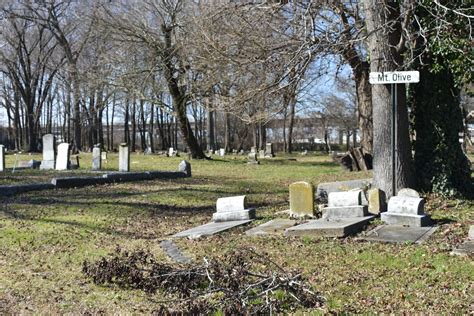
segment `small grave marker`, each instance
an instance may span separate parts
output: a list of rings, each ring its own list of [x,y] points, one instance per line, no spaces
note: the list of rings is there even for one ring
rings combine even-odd
[[[297,216],[314,216],[314,187],[310,183],[304,182],[297,182],[290,184],[289,188],[290,200],[290,211],[292,215]]]

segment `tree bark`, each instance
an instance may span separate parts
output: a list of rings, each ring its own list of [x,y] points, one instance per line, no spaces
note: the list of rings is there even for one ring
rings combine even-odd
[[[365,0],[367,30],[369,34],[368,47],[370,58],[370,68],[372,72],[395,71],[402,66],[403,58],[396,48],[401,38],[401,26],[398,20],[400,13],[398,2],[389,1]],[[374,127],[373,158],[374,168],[374,186],[384,190],[388,198],[394,195],[392,188],[391,129],[390,119],[392,114],[391,90],[389,85],[376,84],[372,86],[373,121]],[[411,150],[411,146],[409,138],[408,113],[406,103],[405,85],[401,84],[397,88],[398,105],[397,110],[398,138],[396,142],[396,162],[397,166],[396,173],[396,190],[405,187],[413,187],[413,176]]]

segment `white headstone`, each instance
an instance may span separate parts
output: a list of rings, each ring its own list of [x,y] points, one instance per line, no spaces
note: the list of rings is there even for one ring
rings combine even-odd
[[[96,171],[101,169],[101,159],[102,161],[101,152],[101,148],[99,147],[94,147],[92,153],[92,170]]]
[[[225,156],[225,149],[224,148],[220,148],[219,153],[219,154],[221,157]]]
[[[56,168],[55,167],[55,142],[54,135],[52,134],[45,134],[42,138],[42,146],[43,158],[40,167],[40,169],[44,170],[48,170]]]
[[[5,150],[4,145],[0,145],[0,172],[4,171],[5,169]]]
[[[107,160],[107,152],[106,151],[102,151],[101,154],[101,159],[103,160]]]
[[[219,198],[216,203],[216,211],[219,212],[225,212],[240,211],[246,209],[246,196],[244,195],[242,196],[237,196],[231,197]]]
[[[175,153],[174,150],[173,146],[172,148],[171,146],[168,150],[168,155],[169,157],[173,157]]]
[[[178,167],[178,171],[181,172],[185,173],[188,177],[190,177],[192,176],[191,165],[188,161],[184,160],[182,160],[179,165]]]
[[[66,170],[68,169],[69,159],[69,144],[67,143],[62,143],[58,145],[58,151],[56,163],[56,170]]]
[[[130,169],[130,157],[129,148],[127,144],[125,143],[123,143],[119,145],[119,171],[122,172],[128,172]]]
[[[328,198],[328,206],[331,207],[335,207],[352,206],[361,205],[361,190],[356,190],[358,191],[337,192],[333,192],[329,193]]]
[[[388,213],[404,214],[415,215],[424,215],[424,199],[422,198],[410,197],[402,196],[395,196],[390,198],[388,205]]]
[[[398,191],[397,196],[404,197],[409,197],[420,198],[420,194],[415,190],[410,188],[403,188]]]

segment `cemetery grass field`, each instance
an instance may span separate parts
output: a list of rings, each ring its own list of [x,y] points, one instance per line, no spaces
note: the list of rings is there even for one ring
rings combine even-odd
[[[450,256],[449,252],[466,238],[469,225],[474,223],[474,202],[430,196],[426,209],[441,227],[422,245],[359,242],[352,237],[343,239],[266,237],[246,237],[244,231],[273,218],[288,216],[279,212],[288,209],[288,185],[295,181],[308,181],[316,185],[321,182],[370,177],[369,173],[345,173],[326,156],[295,156],[297,162],[279,158],[263,160],[261,165],[246,165],[246,157],[228,156],[210,161],[191,161],[193,177],[185,179],[143,181],[82,188],[32,192],[1,199],[0,213],[0,313],[31,314],[84,313],[152,313],[164,298],[161,294],[147,294],[141,291],[94,285],[81,271],[84,260],[93,261],[111,253],[118,247],[123,250],[147,249],[164,262],[172,262],[159,247],[159,242],[180,231],[210,221],[218,197],[246,194],[251,205],[256,206],[258,219],[249,226],[238,228],[222,234],[200,240],[181,239],[176,242],[183,251],[198,262],[241,248],[253,247],[257,253],[268,254],[279,265],[290,270],[301,270],[316,291],[326,298],[325,306],[319,310],[300,310],[301,313],[367,313],[371,312],[394,313],[468,314],[474,312],[474,264],[472,258]],[[81,169],[67,172],[42,172],[35,170],[8,172],[1,176],[0,184],[48,182],[51,177],[93,173],[88,171],[91,164],[90,154],[81,154]],[[176,170],[181,158],[170,158],[153,155],[131,154],[131,170]],[[117,165],[117,154],[109,154],[109,160],[103,167],[113,171]],[[7,167],[13,167],[15,156],[7,155]],[[22,155],[19,160],[40,159],[40,156]],[[377,219],[371,226],[380,223]]]

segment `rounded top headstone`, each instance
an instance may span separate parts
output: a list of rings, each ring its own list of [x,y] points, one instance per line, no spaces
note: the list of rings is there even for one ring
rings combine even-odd
[[[408,197],[419,198],[421,197],[419,193],[415,190],[410,188],[401,188],[397,194],[397,196],[402,197]]]

